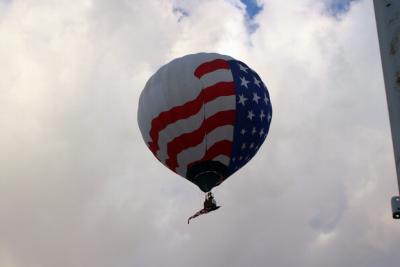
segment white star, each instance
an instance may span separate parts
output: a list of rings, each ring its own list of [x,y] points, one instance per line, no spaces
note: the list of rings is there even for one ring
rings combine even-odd
[[[242,160],[244,158],[241,156],[240,155],[239,160]]]
[[[256,132],[256,127],[253,127],[252,131],[252,135],[254,135]]]
[[[268,105],[269,100],[265,94],[264,100],[267,105]]]
[[[259,136],[262,137],[265,133],[264,134],[264,129],[261,129],[260,133],[259,131]]]
[[[240,133],[243,135],[247,132],[246,131],[245,129],[242,129]]]
[[[259,87],[260,87],[261,81],[259,80],[255,77],[254,78],[254,83]]]
[[[248,83],[250,82],[246,80],[245,77],[241,77],[240,80],[241,78],[241,86],[243,86],[247,88],[248,88]]]
[[[241,147],[242,150],[246,148],[246,143],[243,143]]]
[[[236,160],[236,158],[234,156],[232,159],[232,162],[235,162]]]
[[[260,98],[257,94],[258,93],[253,93],[253,101],[255,101],[258,105],[258,102]]]
[[[251,121],[254,116],[255,116],[253,112],[250,110],[249,112],[248,110],[248,114],[247,119],[248,117]]]
[[[263,110],[261,110],[260,118],[262,122],[263,118],[267,115],[265,115]]]
[[[245,106],[245,101],[247,101],[247,97],[246,99],[243,94],[241,95],[239,95],[239,99],[238,103],[243,104],[241,105]]]
[[[269,123],[272,117],[270,113],[269,113],[267,118],[268,120]]]
[[[253,148],[254,147],[254,143],[253,142],[250,144],[250,148]]]
[[[240,64],[238,64],[241,71],[245,71],[243,72],[247,73],[248,68]]]

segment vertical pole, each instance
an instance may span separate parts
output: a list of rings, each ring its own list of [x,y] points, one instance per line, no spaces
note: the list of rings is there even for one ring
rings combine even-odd
[[[389,115],[393,145],[397,177],[397,183],[400,191],[400,0],[374,0],[375,15],[377,27],[380,49],[384,79]],[[400,219],[400,197],[393,197],[392,200],[393,218]]]

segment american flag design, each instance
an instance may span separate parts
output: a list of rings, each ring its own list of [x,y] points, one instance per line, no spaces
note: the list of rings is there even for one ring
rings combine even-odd
[[[211,53],[202,53],[187,56],[177,59],[159,69],[148,81],[140,97],[138,115],[138,122],[143,137],[149,148],[156,158],[171,170],[188,179],[197,185],[205,192],[218,185],[248,162],[257,152],[267,136],[272,116],[272,108],[268,91],[258,74],[244,63],[227,56]]]

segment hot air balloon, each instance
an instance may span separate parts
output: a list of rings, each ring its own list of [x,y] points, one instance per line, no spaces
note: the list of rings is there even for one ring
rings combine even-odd
[[[147,82],[140,96],[138,112],[138,123],[143,139],[150,150],[158,160],[168,168],[196,185],[205,193],[219,185],[253,158],[263,143],[268,133],[272,116],[272,109],[268,90],[258,74],[244,63],[229,56],[212,53],[200,53],[182,56],[161,67]]]

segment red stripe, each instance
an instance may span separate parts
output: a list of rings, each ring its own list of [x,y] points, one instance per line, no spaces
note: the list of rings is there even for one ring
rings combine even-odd
[[[204,161],[206,160],[210,160],[220,155],[224,155],[228,157],[230,157],[232,149],[232,142],[227,140],[224,140],[216,143],[208,149],[205,155],[202,160]]]
[[[235,95],[234,84],[233,82],[221,82],[206,88],[202,90],[200,94],[195,99],[188,102],[180,106],[176,106],[169,110],[161,113],[157,117],[152,120],[151,128],[150,132],[151,142],[149,142],[149,147],[151,151],[155,154],[159,149],[158,141],[159,137],[159,133],[164,129],[170,124],[182,119],[185,119],[198,113],[204,104],[222,96],[226,96]]]
[[[230,69],[229,63],[225,60],[221,59],[215,59],[215,60],[203,63],[196,69],[194,73],[196,77],[200,79],[202,76],[208,73],[215,71],[219,69]]]
[[[200,144],[208,133],[217,128],[226,125],[233,125],[235,121],[235,110],[230,110],[217,113],[207,119],[203,121],[202,125],[194,131],[190,133],[185,133],[171,141],[167,146],[167,153],[169,157],[166,161],[167,166],[171,169],[175,171],[178,165],[177,160],[177,155],[184,150],[188,148],[193,147]]]
[[[220,141],[212,145],[206,152],[206,153],[202,159],[195,162],[189,164],[188,167],[189,168],[195,164],[196,163],[203,161],[211,160],[216,157],[220,155],[224,155],[228,157],[232,156],[231,155],[232,149],[232,142],[228,140],[222,140],[224,141]]]

